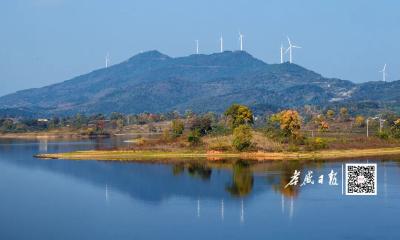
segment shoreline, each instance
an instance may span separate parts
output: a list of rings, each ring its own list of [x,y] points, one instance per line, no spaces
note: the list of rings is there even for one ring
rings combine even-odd
[[[85,160],[116,161],[165,162],[172,162],[188,160],[201,159],[211,161],[217,161],[235,159],[251,160],[260,162],[265,161],[271,161],[276,160],[280,161],[285,160],[331,160],[376,157],[386,157],[390,156],[394,157],[399,156],[400,160],[400,147],[394,147],[390,148],[353,149],[343,150],[328,150],[308,152],[223,152],[211,151],[207,152],[199,151],[175,151],[171,152],[161,151],[145,151],[123,150],[95,150],[48,154],[39,154],[34,156],[41,159]]]
[[[29,133],[8,133],[0,134],[0,139],[20,139],[25,140],[46,139],[81,139],[100,138],[104,138],[111,137],[108,135],[92,135],[94,136],[87,135],[83,135],[79,133],[45,133],[35,132],[31,132]]]

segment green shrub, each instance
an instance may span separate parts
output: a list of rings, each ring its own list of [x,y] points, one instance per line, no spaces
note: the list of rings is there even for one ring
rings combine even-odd
[[[251,147],[251,143],[252,137],[251,128],[247,125],[240,125],[234,129],[233,134],[233,142],[232,144],[234,148],[235,149],[239,151],[243,151],[250,148]]]
[[[172,123],[172,131],[174,136],[177,137],[181,136],[184,130],[184,123],[180,120],[173,120]]]
[[[289,144],[288,147],[288,151],[291,152],[298,152],[300,150],[299,146],[298,146],[294,144]]]
[[[226,127],[222,124],[215,124],[217,125],[213,126],[211,131],[209,135],[214,136],[224,136],[228,135],[232,133],[232,131],[231,129]]]
[[[195,129],[191,131],[188,136],[188,141],[192,146],[199,145],[201,141],[201,134],[199,129]]]
[[[322,138],[318,137],[314,138],[310,138],[308,140],[307,138],[306,145],[307,150],[317,150],[324,149],[328,148],[328,145],[326,140]]]
[[[389,133],[385,131],[381,131],[383,132],[379,132],[376,134],[378,138],[385,140],[388,140],[389,138]]]

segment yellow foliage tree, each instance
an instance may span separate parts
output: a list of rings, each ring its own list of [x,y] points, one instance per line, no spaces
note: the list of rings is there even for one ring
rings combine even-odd
[[[355,125],[358,127],[363,127],[365,124],[365,118],[363,116],[359,115],[357,117],[356,115],[355,121]]]
[[[340,116],[343,121],[346,121],[347,120],[349,116],[348,109],[344,107],[343,107],[341,108],[340,109]]]
[[[285,110],[281,112],[277,114],[276,114],[274,118],[278,119],[280,124],[280,128],[283,132],[286,137],[290,137],[297,138],[300,136],[301,122],[301,118],[298,112],[294,110]]]
[[[246,106],[237,104],[233,104],[224,112],[225,116],[229,117],[230,124],[232,128],[235,128],[243,124],[249,124],[253,123],[253,114],[250,108]]]
[[[326,117],[331,120],[334,118],[335,114],[335,112],[334,111],[330,109],[330,111],[329,109],[326,113]]]

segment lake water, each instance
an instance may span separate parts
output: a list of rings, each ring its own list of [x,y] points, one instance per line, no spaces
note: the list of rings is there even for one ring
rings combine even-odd
[[[367,160],[378,164],[378,196],[342,196],[341,168],[343,163],[356,162],[352,160],[341,162],[272,162],[254,165],[239,161],[229,164],[214,163],[206,165],[199,162],[182,165],[172,165],[90,161],[44,160],[36,159],[32,156],[38,153],[102,148],[121,143],[117,140],[67,142],[0,140],[0,240],[23,239],[69,239],[256,239],[400,239],[400,163],[395,161]],[[330,186],[326,178],[324,184],[316,183],[294,188],[284,188],[295,169],[304,173],[311,169],[315,177],[328,174],[332,170],[337,173],[338,186]]]

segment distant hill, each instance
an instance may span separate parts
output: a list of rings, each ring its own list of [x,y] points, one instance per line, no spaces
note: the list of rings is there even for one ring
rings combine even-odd
[[[102,113],[119,112],[128,113],[182,111],[190,109],[197,112],[213,111],[221,112],[233,103],[240,103],[250,105],[258,111],[272,110],[301,107],[307,104],[323,106],[335,104],[342,104],[367,101],[376,103],[378,107],[383,104],[396,105],[400,102],[399,81],[387,83],[381,82],[371,82],[360,84],[356,84],[350,81],[324,77],[314,72],[297,65],[288,63],[278,64],[268,64],[253,57],[245,51],[229,51],[207,55],[201,54],[184,57],[173,58],[156,51],[149,51],[135,56],[119,64],[91,72],[60,83],[40,88],[20,91],[15,93],[0,97],[0,109],[30,109],[24,111],[46,114],[73,114],[79,112],[90,113]]]

